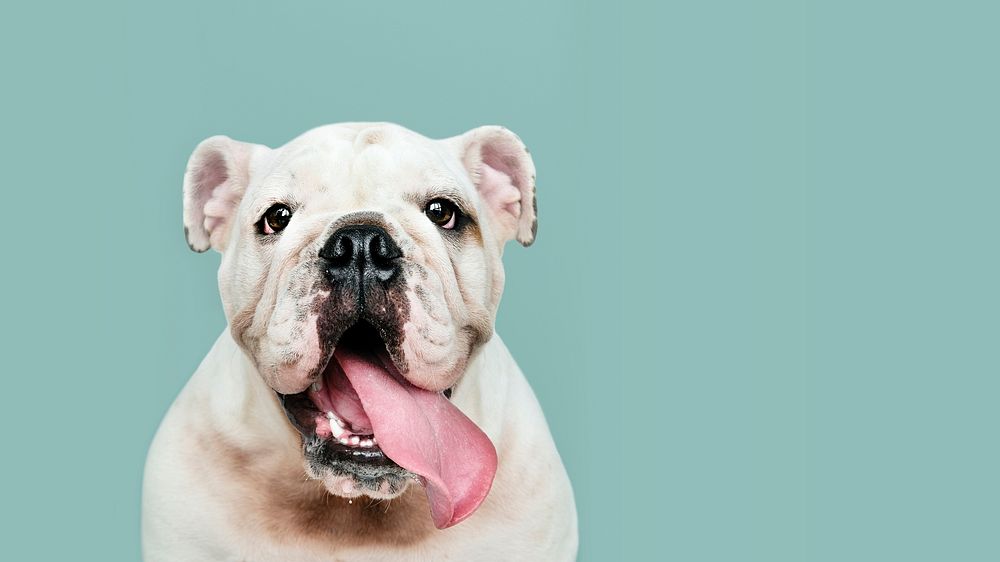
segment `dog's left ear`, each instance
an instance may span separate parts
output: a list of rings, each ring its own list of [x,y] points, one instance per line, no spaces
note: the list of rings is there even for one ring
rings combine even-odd
[[[249,181],[251,163],[254,157],[270,149],[261,145],[240,142],[221,135],[207,138],[199,144],[190,157],[184,177],[183,194],[183,216],[184,228],[188,243],[192,250],[200,252],[213,248],[220,252],[224,251],[232,221]]]
[[[535,197],[535,168],[528,149],[516,134],[501,126],[483,126],[447,140],[457,151],[459,157],[487,208],[492,225],[499,233],[503,242],[515,238],[524,246],[530,245],[534,240],[537,228],[537,219]]]

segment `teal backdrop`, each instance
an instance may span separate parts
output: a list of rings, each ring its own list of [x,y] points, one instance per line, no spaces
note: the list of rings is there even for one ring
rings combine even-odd
[[[0,8],[3,266],[0,559],[7,560],[138,560],[141,474],[146,451],[160,418],[224,325],[215,279],[218,255],[190,253],[181,232],[181,178],[187,157],[200,139],[216,134],[277,146],[314,125],[346,120],[389,120],[439,138],[492,122],[514,129],[530,147],[538,168],[539,236],[534,247],[507,246],[508,283],[497,325],[538,394],[573,482],[580,516],[581,560],[780,561],[1000,560],[998,246],[1000,115],[998,8],[993,2],[791,1],[625,2],[325,2],[25,2]]]

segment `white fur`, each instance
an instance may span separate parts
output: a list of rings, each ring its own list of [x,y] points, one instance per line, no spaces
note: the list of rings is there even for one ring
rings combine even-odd
[[[391,124],[346,124],[316,128],[277,150],[216,136],[203,142],[193,153],[185,179],[185,225],[192,248],[201,252],[211,247],[223,253],[218,284],[230,329],[223,333],[166,415],[148,454],[143,493],[143,549],[146,560],[563,560],[575,558],[577,545],[576,513],[570,484],[533,392],[503,343],[491,330],[505,279],[500,259],[505,241],[533,242],[535,226],[534,165],[519,138],[501,127],[484,127],[438,142]],[[404,251],[409,312],[401,354],[411,369],[403,375],[413,384],[435,391],[456,385],[453,402],[484,431],[496,446],[500,464],[492,490],[478,510],[464,522],[405,545],[328,541],[313,534],[287,540],[265,531],[272,522],[267,490],[307,479],[299,437],[287,421],[274,392],[301,392],[324,362],[316,332],[317,315],[308,306],[326,290],[317,282],[316,253],[332,231],[361,211],[377,217]],[[420,201],[444,190],[462,198],[477,216],[481,241],[448,239],[423,216]],[[288,229],[271,244],[261,244],[252,224],[275,202],[293,202],[296,210]],[[228,466],[219,459],[243,459],[246,464]]]
[[[456,405],[485,431],[498,448],[500,466],[491,493],[475,514],[453,528],[437,531],[416,550],[357,547],[332,552],[305,542],[293,549],[275,543],[255,531],[254,521],[233,522],[236,515],[224,499],[257,492],[252,489],[218,490],[218,479],[204,477],[214,466],[205,463],[205,451],[191,436],[191,427],[207,425],[240,435],[248,448],[276,450],[299,457],[298,435],[292,432],[266,386],[227,333],[223,333],[165,417],[150,450],[143,484],[143,551],[146,562],[202,560],[305,561],[360,560],[570,560],[576,557],[577,539],[576,511],[570,484],[533,391],[497,335],[478,352],[454,395]]]

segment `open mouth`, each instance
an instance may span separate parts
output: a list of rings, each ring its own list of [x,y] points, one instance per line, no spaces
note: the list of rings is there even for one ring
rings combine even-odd
[[[343,491],[348,495],[365,493],[374,497],[391,497],[402,491],[409,480],[416,480],[426,491],[435,525],[444,528],[454,525],[475,511],[490,490],[497,467],[496,451],[488,436],[449,400],[451,391],[436,392],[415,386],[403,376],[391,358],[384,340],[376,328],[363,319],[350,327],[339,339],[326,367],[311,387],[300,393],[279,396],[288,418],[302,435],[306,459],[315,473],[352,477],[355,488]]]
[[[397,479],[414,476],[393,461],[382,451],[370,419],[358,394],[347,375],[340,359],[347,356],[368,364],[374,370],[381,370],[396,378],[401,378],[387,351],[383,339],[372,325],[364,321],[360,321],[343,333],[337,344],[337,350],[317,380],[304,392],[279,396],[289,419],[304,437],[311,462],[334,469],[336,473],[353,476],[361,487],[375,492],[384,487],[383,479],[388,479],[392,489],[401,484]],[[442,393],[450,398],[451,388]]]

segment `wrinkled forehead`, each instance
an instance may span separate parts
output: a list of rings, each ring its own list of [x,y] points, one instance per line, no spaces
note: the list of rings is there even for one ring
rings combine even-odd
[[[255,199],[291,200],[314,207],[348,206],[354,208],[417,196],[428,191],[452,191],[464,197],[470,197],[474,190],[460,172],[460,163],[441,144],[409,131],[385,126],[354,127],[337,126],[309,132],[274,152],[270,164],[263,167],[255,190]]]

